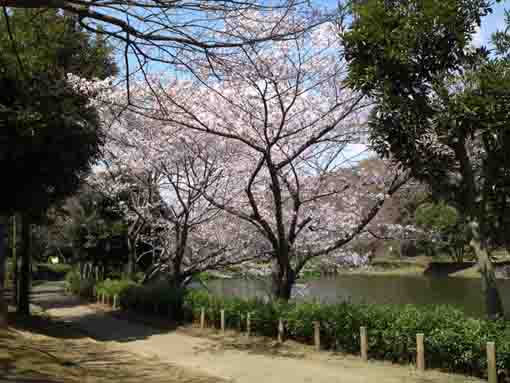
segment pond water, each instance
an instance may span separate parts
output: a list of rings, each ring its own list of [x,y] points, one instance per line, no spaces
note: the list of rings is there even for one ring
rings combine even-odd
[[[299,300],[317,300],[324,303],[336,303],[348,300],[357,303],[383,304],[450,305],[457,307],[469,315],[479,317],[484,316],[484,302],[481,290],[481,283],[480,279],[443,277],[407,276],[357,275],[352,274],[311,280],[297,285],[293,294]],[[269,281],[245,279],[222,279],[208,282],[207,286],[213,294],[224,296],[239,296],[244,298],[259,297],[268,297],[269,291]],[[510,313],[510,279],[505,279],[498,280],[498,285],[506,313]]]

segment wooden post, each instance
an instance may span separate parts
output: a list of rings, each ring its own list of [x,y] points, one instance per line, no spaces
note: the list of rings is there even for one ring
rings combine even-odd
[[[104,306],[106,299],[105,293],[102,293],[101,296],[101,302]]]
[[[363,361],[368,361],[368,346],[367,331],[366,327],[360,327],[360,343],[361,353],[361,357]]]
[[[315,348],[318,352],[319,351],[321,347],[320,342],[320,323],[319,321],[315,321],[313,322],[314,326],[314,340]]]
[[[498,379],[497,374],[496,361],[496,357],[495,342],[487,342],[487,357],[488,379],[488,383],[497,383]]]
[[[223,309],[221,310],[220,311],[220,321],[221,331],[224,335],[225,331],[225,310]]]
[[[247,314],[247,321],[246,325],[247,325],[246,333],[247,337],[250,337],[251,329],[251,314],[249,311]]]
[[[4,328],[7,327],[8,319],[8,305],[5,297],[6,273],[7,251],[8,253],[7,242],[7,225],[8,223],[6,219],[3,223],[3,217],[0,217],[0,328]]]
[[[200,327],[202,331],[205,327],[205,308],[202,307],[201,309],[200,318]]]
[[[420,372],[425,370],[425,358],[424,351],[425,353],[424,346],[424,334],[420,333],[416,335],[417,349],[416,362],[417,368]]]
[[[284,335],[284,328],[283,321],[280,317],[278,324],[278,343],[283,343]]]
[[[118,307],[118,295],[114,295],[113,300],[113,309],[117,309]]]

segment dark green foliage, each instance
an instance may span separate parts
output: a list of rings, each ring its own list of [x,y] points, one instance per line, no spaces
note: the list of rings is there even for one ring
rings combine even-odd
[[[99,155],[102,138],[99,128],[99,119],[95,109],[90,106],[87,98],[77,93],[63,81],[45,76],[34,77],[29,80],[19,80],[0,70],[0,156],[0,172],[5,182],[2,183],[2,198],[0,204],[0,213],[10,213],[16,211],[25,211],[40,212],[76,190],[85,172],[89,170],[90,165]]]
[[[448,205],[443,202],[437,203],[425,203],[419,206],[415,212],[415,224],[425,232],[434,233],[433,241],[429,239],[420,241],[419,247],[428,249],[432,254],[445,253],[449,253],[455,261],[462,262],[469,242],[469,231],[458,212],[454,207]]]
[[[38,214],[76,190],[82,177],[99,155],[102,138],[99,128],[99,119],[95,109],[89,103],[88,97],[77,93],[66,83],[66,74],[71,73],[87,78],[104,78],[115,73],[116,69],[111,57],[112,49],[106,42],[79,29],[75,20],[56,10],[22,9],[4,9],[0,17],[0,171],[4,180],[0,208],[0,214],[25,211]]]
[[[415,96],[422,97],[428,93],[433,82],[446,71],[457,70],[470,53],[467,49],[477,26],[490,9],[488,0],[368,0],[355,7],[354,11],[357,16],[351,30],[343,36],[346,57],[349,62],[349,80],[354,87],[373,94],[395,95],[399,97]]]
[[[72,243],[74,247],[80,249],[75,260],[81,262],[87,262],[94,265],[101,265],[111,270],[121,270],[122,265],[126,263],[128,225],[118,207],[117,201],[85,185],[76,195],[66,201],[62,209],[66,217],[60,224],[65,227],[63,231],[57,234],[65,239],[64,244]]]
[[[112,53],[114,49],[101,37],[93,36],[89,32],[81,30],[74,18],[64,15],[56,9],[10,9],[7,18],[0,11],[0,41],[1,57],[3,61],[10,64],[11,69],[28,78],[37,73],[50,73],[62,77],[69,73],[74,73],[86,78],[92,78],[96,77],[101,79],[115,75],[117,70]],[[8,33],[8,24],[11,34]]]
[[[88,298],[92,297],[94,292],[95,280],[91,279],[82,279],[78,271],[74,270],[69,272],[66,276],[66,285],[68,290],[73,293],[81,297]]]
[[[131,288],[136,286],[136,283],[130,280],[115,280],[107,279],[100,282],[95,283],[95,290],[98,295],[104,294],[108,297],[112,297],[116,295],[118,296],[122,294],[125,294],[127,290]]]
[[[492,319],[504,314],[496,283],[489,255],[496,247],[509,246],[510,221],[508,212],[510,207],[510,86],[509,61],[504,57],[491,56],[485,48],[472,48],[471,43],[476,28],[480,26],[482,17],[492,11],[487,0],[368,0],[354,9],[357,14],[351,29],[342,35],[349,67],[349,84],[374,100],[369,122],[372,147],[381,155],[392,158],[416,178],[429,186],[434,199],[445,201],[457,209],[470,231],[471,245],[477,257],[483,281],[487,312]]]

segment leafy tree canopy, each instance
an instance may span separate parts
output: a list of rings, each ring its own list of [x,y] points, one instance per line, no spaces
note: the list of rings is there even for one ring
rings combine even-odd
[[[111,49],[106,42],[76,28],[74,20],[51,10],[4,10],[0,18],[0,87],[3,91],[0,95],[0,171],[4,179],[0,214],[9,214],[16,211],[42,212],[50,206],[76,190],[84,174],[98,157],[103,139],[98,114],[85,95],[77,93],[66,81],[66,74],[72,72],[83,77],[103,77],[115,74],[116,68],[111,59]]]

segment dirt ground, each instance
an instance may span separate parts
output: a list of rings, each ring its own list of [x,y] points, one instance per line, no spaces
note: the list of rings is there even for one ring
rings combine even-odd
[[[137,383],[143,382],[168,383],[222,383],[221,379],[215,378],[177,366],[162,362],[156,358],[144,357],[83,336],[83,333],[63,323],[42,317],[34,317],[30,319],[17,317],[11,320],[11,325],[8,329],[0,330],[0,383],[109,383],[114,382]]]

